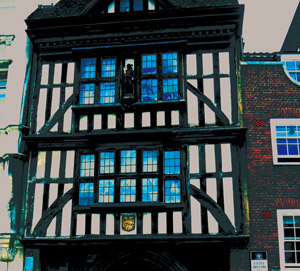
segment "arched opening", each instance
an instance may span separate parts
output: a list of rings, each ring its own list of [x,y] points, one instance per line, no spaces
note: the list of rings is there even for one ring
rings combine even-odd
[[[116,271],[120,270],[125,271],[139,270],[148,271],[187,271],[187,269],[175,258],[168,254],[164,252],[144,251],[135,251],[133,252],[121,253],[117,255],[111,259],[100,257],[94,262],[94,265],[91,269],[91,271]]]

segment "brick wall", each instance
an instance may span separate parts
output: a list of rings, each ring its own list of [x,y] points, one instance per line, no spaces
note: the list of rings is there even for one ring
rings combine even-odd
[[[280,165],[273,166],[270,127],[270,118],[300,118],[300,109],[299,104],[300,88],[291,81],[286,75],[281,65],[242,65],[241,70],[243,113],[243,117],[244,127],[248,128],[247,146],[248,170],[248,188],[250,219],[250,240],[248,250],[257,250],[268,251],[269,267],[270,270],[279,269],[279,257],[277,224],[276,209],[293,209],[300,208],[299,176],[300,166]]]

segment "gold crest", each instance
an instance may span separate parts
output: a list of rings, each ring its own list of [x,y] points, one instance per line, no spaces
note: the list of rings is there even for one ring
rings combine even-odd
[[[122,218],[122,230],[125,231],[129,232],[135,230],[135,215],[123,215]]]

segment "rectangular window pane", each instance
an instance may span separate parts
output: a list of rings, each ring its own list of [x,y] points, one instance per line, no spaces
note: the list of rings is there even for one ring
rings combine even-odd
[[[79,194],[79,205],[91,205],[93,202],[93,196],[94,184],[92,183],[80,183]]]
[[[142,191],[142,201],[145,202],[154,202],[158,200],[158,179],[156,178],[148,178],[142,180],[143,184]]]
[[[150,54],[152,55],[143,55],[142,58],[142,74],[156,74],[156,55],[154,54]]]
[[[177,63],[177,53],[175,52],[171,52],[173,53],[166,53],[162,54],[163,69],[163,73],[176,73],[178,72]]]
[[[180,203],[181,201],[181,189],[180,180],[165,180],[165,202],[168,203]]]
[[[94,104],[94,93],[95,85],[93,84],[81,84],[80,87],[80,104]]]
[[[157,80],[155,79],[149,79],[147,80],[142,80],[142,91],[141,96],[142,94],[141,100],[145,102],[152,101],[157,101]]]
[[[114,77],[115,75],[115,58],[104,58],[106,59],[102,59],[102,67],[101,76],[104,77]]]
[[[136,180],[134,179],[121,179],[120,184],[120,202],[135,202],[136,200]]]
[[[86,58],[81,60],[81,78],[95,78],[96,70],[96,58]]]
[[[105,82],[100,84],[100,103],[103,104],[114,103],[115,101],[115,82]]]
[[[138,11],[143,10],[143,0],[134,0],[134,8],[133,6],[134,10],[134,11]]]
[[[100,174],[113,173],[114,173],[114,152],[101,152],[100,155]]]
[[[94,176],[94,155],[81,155],[80,172],[80,176],[83,177],[89,177]]]
[[[295,61],[287,61],[286,64],[286,68],[289,72],[291,70],[292,71],[296,70]]]
[[[163,82],[163,99],[166,100],[170,100],[178,99],[178,79],[176,78],[174,79],[164,79]]]
[[[130,1],[128,0],[120,0],[120,12],[129,12],[130,8]]]
[[[125,150],[121,151],[121,172],[123,173],[127,173],[136,172],[136,151],[134,150]]]
[[[114,202],[114,180],[99,180],[99,197],[98,201],[99,203],[110,202],[108,203]]]
[[[180,151],[165,151],[164,155],[164,174],[180,174]]]
[[[143,151],[143,172],[157,172],[157,151],[155,150],[146,150],[148,151]]]

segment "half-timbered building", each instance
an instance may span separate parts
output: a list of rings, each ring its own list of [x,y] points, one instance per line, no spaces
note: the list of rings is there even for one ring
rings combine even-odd
[[[210,270],[229,270],[240,263],[237,251],[243,250],[248,239],[248,215],[245,164],[245,129],[240,126],[240,97],[238,76],[241,51],[241,34],[243,7],[235,0],[200,0],[196,1],[164,0],[62,0],[53,6],[41,6],[27,18],[27,32],[32,44],[31,68],[26,89],[23,124],[27,129],[22,135],[21,150],[27,157],[24,175],[26,179],[26,219],[24,230],[25,270],[198,270],[204,267]]]

